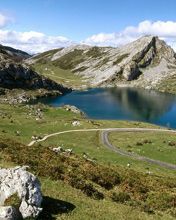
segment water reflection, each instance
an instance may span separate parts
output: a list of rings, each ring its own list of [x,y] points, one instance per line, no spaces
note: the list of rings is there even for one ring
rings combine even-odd
[[[137,117],[142,119],[146,121],[152,121],[152,120],[160,117],[166,113],[166,112],[170,111],[172,107],[175,102],[175,98],[173,95],[161,93],[154,91],[149,91],[140,89],[128,88],[114,88],[109,90],[114,99],[114,101],[116,101],[126,110],[133,113]]]

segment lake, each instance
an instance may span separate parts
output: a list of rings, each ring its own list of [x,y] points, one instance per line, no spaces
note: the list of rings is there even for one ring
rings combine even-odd
[[[154,124],[166,126],[172,128],[176,128],[176,96],[169,94],[162,93],[154,91],[130,88],[97,88],[95,89],[90,89],[86,91],[74,91],[71,93],[61,96],[50,98],[52,97],[41,99],[40,98],[40,102],[57,107],[68,104],[73,105],[84,111],[89,118],[96,119],[122,120],[128,120],[148,122]]]

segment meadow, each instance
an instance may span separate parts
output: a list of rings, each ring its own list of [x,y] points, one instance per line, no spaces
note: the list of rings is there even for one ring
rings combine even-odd
[[[31,146],[27,146],[34,136],[40,138],[55,132],[76,129],[128,127],[159,128],[150,124],[137,122],[119,121],[109,121],[91,120],[80,114],[74,113],[63,108],[55,108],[46,106],[42,104],[32,105],[17,105],[1,104],[0,116],[1,120],[0,141],[0,153],[1,151],[0,163],[1,167],[11,167],[17,165],[29,165],[29,170],[39,177],[41,183],[44,200],[42,205],[44,209],[39,218],[40,219],[81,219],[103,219],[173,219],[176,217],[175,206],[176,197],[175,188],[175,171],[166,169],[158,166],[139,161],[116,154],[108,149],[102,144],[99,131],[71,133],[51,137],[44,141]],[[112,132],[109,136],[110,141],[116,146],[143,155],[163,161],[175,163],[174,159],[175,147],[175,136],[161,133],[154,134],[150,133],[137,133],[131,132],[122,133]],[[73,148],[73,153],[69,154],[66,153],[58,154],[52,151],[52,148],[62,146],[63,149]],[[75,127],[72,123],[79,120],[80,125]]]

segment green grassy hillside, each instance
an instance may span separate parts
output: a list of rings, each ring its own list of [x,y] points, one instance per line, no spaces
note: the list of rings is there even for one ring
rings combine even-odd
[[[58,52],[62,50],[62,48],[45,52],[36,56],[32,59],[33,61],[32,66],[35,71],[39,73],[56,81],[56,82],[64,84],[66,86],[74,88],[90,87],[90,80],[87,81],[84,77],[82,77],[80,73],[83,71],[85,71],[88,67],[82,65],[82,63],[90,59],[100,59],[100,60],[96,66],[96,68],[100,68],[102,65],[106,64],[109,60],[109,59],[105,57],[106,53],[102,48],[96,47],[90,47],[89,49],[85,51],[82,49],[76,49],[72,50],[58,58],[52,61],[52,57]],[[80,68],[79,69],[78,65],[81,64]]]
[[[55,81],[56,82],[60,83],[66,86],[66,87],[79,88],[84,85],[87,85],[81,77],[72,73],[71,70],[67,69],[63,69],[57,66],[52,64],[53,63],[48,64],[42,63],[37,63],[33,65],[33,67],[35,70],[37,72]]]
[[[175,75],[168,77],[161,82],[158,86],[158,90],[162,92],[166,92],[174,94],[176,94],[176,75]]]
[[[65,109],[48,107],[41,104],[32,106],[26,105],[14,105],[1,104],[0,117],[1,121],[0,138],[0,163],[1,167],[6,167],[18,165],[29,165],[30,171],[37,175],[41,181],[44,200],[42,205],[44,209],[39,218],[40,219],[99,219],[134,219],[174,219],[176,216],[176,208],[175,204],[176,198],[176,184],[175,171],[170,170],[115,154],[105,147],[101,142],[99,131],[79,133],[70,133],[52,137],[43,142],[37,143],[31,146],[27,146],[33,136],[40,138],[51,133],[73,129],[90,128],[125,127],[157,127],[152,125],[137,122],[115,121],[102,121],[85,119],[82,115],[71,112]],[[174,142],[175,136],[162,133],[154,135],[147,133],[123,133],[119,134],[115,132],[109,135],[111,142],[118,147],[133,151],[140,154],[144,152],[146,156],[175,163],[174,158],[175,148],[169,144]],[[52,148],[62,146],[64,149],[73,148],[73,154],[64,153],[58,154],[52,151]],[[81,126],[73,127],[72,121],[79,121]],[[153,154],[150,152],[153,147]],[[147,142],[143,140],[151,140]],[[126,166],[130,163],[130,167]],[[172,160],[169,161],[169,156]]]

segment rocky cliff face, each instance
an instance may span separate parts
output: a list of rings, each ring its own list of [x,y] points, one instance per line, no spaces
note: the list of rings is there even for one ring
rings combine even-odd
[[[61,93],[63,93],[70,89],[67,89],[63,86],[56,83],[48,78],[42,76],[37,73],[29,68],[23,65],[11,63],[6,63],[4,64],[5,65],[1,64],[0,69],[0,87],[11,89],[15,88],[28,89],[40,89],[42,88],[48,90],[60,90]]]
[[[56,66],[57,67],[63,69],[71,70],[73,74],[80,75],[88,83],[93,86],[108,86],[112,85],[116,86],[124,84],[126,85],[137,86],[148,88],[156,88],[165,78],[173,76],[176,72],[176,57],[175,53],[171,47],[157,37],[151,36],[145,36],[136,41],[119,48],[103,47],[94,47],[83,45],[75,45],[67,48],[46,52],[37,56],[30,58],[27,62],[34,65],[38,63],[42,64],[43,63]]]
[[[70,90],[61,85],[51,80],[50,79],[40,75],[24,64],[21,61],[30,56],[25,53],[26,52],[19,51],[12,48],[11,48],[0,46],[0,87],[5,88],[12,89],[16,88],[25,89],[38,89],[55,90],[59,90],[60,93],[64,93],[68,91]]]

